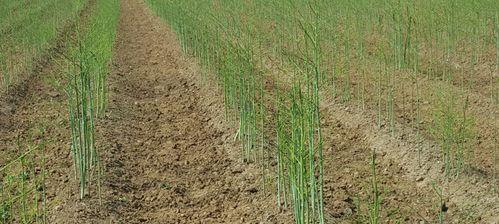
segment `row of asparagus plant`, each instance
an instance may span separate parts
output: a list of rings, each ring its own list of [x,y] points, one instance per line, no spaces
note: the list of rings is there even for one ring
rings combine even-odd
[[[69,1],[2,1],[0,11],[0,92],[7,90],[9,86],[20,80],[18,76],[30,71],[35,63],[48,49],[58,44],[56,38],[64,31],[63,27],[73,22],[87,3],[87,0]],[[15,152],[13,156],[5,155],[1,160],[5,163],[0,166],[0,223],[47,223],[46,175],[45,140],[33,140],[35,135],[44,137],[44,128],[31,130],[29,135],[25,138],[18,136],[17,143],[17,149],[11,150]]]
[[[279,169],[277,185],[279,189],[278,202],[284,206],[293,205],[296,223],[324,222],[322,192],[322,144],[321,140],[318,90],[320,71],[320,50],[317,23],[306,23],[301,31],[305,39],[313,49],[307,57],[312,63],[303,64],[298,59],[295,64],[302,69],[292,91],[283,93],[266,91],[265,86],[272,78],[266,76],[259,65],[261,61],[257,57],[258,52],[253,51],[254,45],[262,44],[251,36],[251,26],[244,26],[238,22],[243,18],[233,18],[241,15],[232,12],[245,9],[240,7],[240,2],[227,2],[223,10],[208,15],[209,23],[199,23],[205,18],[195,13],[196,9],[188,6],[189,2],[174,4],[170,2],[148,1],[158,14],[165,17],[177,32],[184,50],[198,57],[205,68],[217,74],[224,94],[227,119],[234,122],[238,128],[236,135],[242,142],[243,156],[244,161],[261,163],[265,188],[268,155],[276,155]],[[269,148],[266,142],[270,141],[264,130],[271,124],[266,119],[266,111],[277,109],[288,115],[277,117],[278,125],[276,129],[278,148]],[[209,7],[211,1],[197,1],[197,8]],[[271,94],[284,95],[285,100],[266,97]],[[299,76],[306,75],[306,80]],[[233,19],[223,20],[224,17]],[[319,19],[318,11],[315,15]],[[275,102],[281,106],[276,107]]]
[[[206,70],[217,74],[224,94],[227,118],[237,124],[239,137],[243,144],[243,156],[246,161],[257,160],[263,165],[268,164],[266,155],[274,155],[277,161],[276,170],[262,169],[276,174],[277,197],[279,205],[293,207],[296,223],[323,222],[322,181],[322,136],[320,124],[319,94],[331,95],[336,103],[356,104],[363,109],[377,114],[377,126],[388,130],[393,137],[397,132],[396,123],[407,123],[414,128],[419,142],[428,137],[439,142],[446,175],[459,174],[471,161],[473,142],[477,135],[490,141],[496,137],[489,133],[476,133],[476,125],[498,129],[489,123],[477,124],[470,97],[476,95],[497,96],[497,66],[490,62],[490,58],[497,58],[497,11],[491,10],[498,7],[497,1],[487,0],[478,2],[441,0],[405,1],[391,0],[327,1],[321,0],[271,1],[260,0],[248,1],[169,1],[147,0],[152,8],[171,25],[178,34],[183,49],[197,57]],[[491,81],[483,86],[479,78]],[[377,207],[373,213],[377,217],[379,212]],[[261,172],[264,179],[266,175],[270,172]],[[494,147],[484,148],[493,152]]]
[[[41,59],[47,49],[54,46],[58,35],[66,24],[78,17],[78,14],[85,5],[87,0],[66,1],[62,0],[52,0],[18,1],[0,0],[0,17],[0,92],[4,91],[12,84],[20,80],[20,76],[30,71],[35,64],[34,62]]]
[[[79,34],[76,46],[71,51],[68,59],[67,80],[66,92],[71,132],[71,149],[75,167],[75,177],[79,180],[80,198],[82,198],[86,195],[88,186],[93,181],[97,183],[97,189],[100,194],[100,183],[101,169],[99,161],[99,152],[96,145],[97,138],[95,129],[96,123],[104,114],[106,109],[108,94],[106,78],[109,71],[109,63],[111,59],[116,32],[117,21],[119,14],[119,0],[98,0],[96,6],[93,18],[86,29],[84,34]]]
[[[476,124],[468,121],[473,121],[474,114],[467,105],[470,93],[488,95],[483,89],[490,89],[492,96],[497,86],[494,64],[486,61],[494,52],[495,32],[497,24],[495,12],[486,8],[497,6],[496,2],[483,2],[472,5],[463,1],[464,8],[460,7],[450,11],[443,4],[434,4],[424,1],[395,2],[387,1],[382,2],[366,1],[347,2],[338,1],[334,8],[327,5],[321,8],[323,17],[321,33],[323,38],[322,45],[324,57],[322,63],[325,69],[322,76],[327,92],[344,103],[357,101],[361,108],[377,111],[377,127],[387,127],[392,135],[396,134],[395,126],[397,122],[410,122],[420,137],[425,134],[429,137],[441,142],[442,132],[435,133],[432,127],[441,125],[442,119],[433,119],[441,113],[442,104],[447,107],[452,101],[460,107],[452,111],[457,119],[451,126],[452,135],[458,135],[463,128],[468,135],[463,135],[463,141],[470,143],[475,137],[473,130]],[[263,11],[276,17],[269,16],[259,23],[260,27],[256,29],[262,31],[269,46],[280,44],[282,51],[275,53],[275,58],[292,57],[302,54],[307,47],[303,42],[295,41],[300,25],[289,18],[291,14],[285,1],[276,1],[270,4],[255,3],[256,9],[250,11],[258,12]],[[477,85],[474,76],[468,74],[477,74],[475,69],[480,66],[487,69],[482,74],[483,79],[491,81],[485,88]],[[270,33],[265,24],[283,24],[281,28],[277,27]],[[433,12],[444,13],[445,19],[428,15]],[[465,16],[470,10],[475,12],[471,18]],[[489,134],[481,138],[493,139],[493,135]],[[451,94],[437,94],[441,89]],[[461,155],[469,155],[473,152],[463,153],[452,152]],[[454,95],[460,96],[453,101],[450,97]],[[471,149],[467,143],[466,152]],[[451,145],[452,151],[458,150]],[[490,146],[487,151],[495,150]],[[457,120],[468,120],[463,123]],[[459,160],[466,159],[460,156]]]

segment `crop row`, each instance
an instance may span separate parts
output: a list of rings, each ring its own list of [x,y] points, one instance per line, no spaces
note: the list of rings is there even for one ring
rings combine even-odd
[[[497,110],[499,80],[497,76],[499,36],[497,2],[493,1],[371,1],[332,1],[310,0],[286,1],[166,1],[148,0],[151,7],[170,24],[177,34],[185,52],[198,58],[205,70],[217,75],[224,94],[227,119],[238,127],[237,135],[241,141],[244,161],[261,163],[264,182],[275,185],[278,205],[293,208],[296,223],[324,222],[323,192],[322,188],[323,162],[320,106],[322,102],[321,97],[332,98],[336,104],[355,105],[366,111],[377,111],[377,127],[396,133],[396,123],[402,123],[414,129],[420,143],[429,138],[439,143],[446,176],[454,178],[473,165],[474,148],[484,155],[496,155],[497,124],[487,121],[484,112],[496,116]],[[374,197],[371,203],[371,222],[378,223],[379,205],[376,182],[372,187]],[[491,143],[483,147],[477,145],[478,138]],[[269,160],[275,160],[277,165],[271,168]],[[496,159],[486,161],[492,167]],[[482,128],[493,132],[480,132]],[[373,151],[372,164],[376,161]],[[373,180],[377,173],[373,170]]]

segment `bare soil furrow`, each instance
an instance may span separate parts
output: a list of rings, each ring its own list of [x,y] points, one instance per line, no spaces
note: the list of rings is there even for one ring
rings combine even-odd
[[[110,76],[110,103],[108,113],[98,129],[101,140],[98,144],[101,151],[104,170],[102,196],[102,202],[100,206],[96,195],[91,196],[83,202],[73,203],[75,208],[66,211],[77,211],[74,220],[70,214],[61,216],[70,218],[64,221],[82,223],[279,223],[291,221],[291,216],[280,212],[276,207],[272,193],[260,191],[261,180],[260,171],[254,164],[243,164],[233,154],[239,151],[238,143],[233,141],[233,133],[222,124],[223,106],[220,102],[220,96],[201,84],[197,72],[195,62],[183,56],[175,35],[159,18],[155,17],[142,0],[122,1],[112,72]]]

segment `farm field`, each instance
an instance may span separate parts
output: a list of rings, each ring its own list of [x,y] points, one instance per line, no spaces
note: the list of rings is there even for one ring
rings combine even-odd
[[[499,223],[499,146],[499,1],[437,0],[406,1],[244,0],[132,0],[20,1],[0,0],[0,223],[373,223]]]

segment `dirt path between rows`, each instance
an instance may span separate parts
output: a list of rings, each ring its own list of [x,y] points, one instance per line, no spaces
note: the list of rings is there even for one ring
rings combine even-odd
[[[70,152],[70,141],[64,93],[53,86],[52,81],[64,78],[64,59],[60,54],[65,52],[69,44],[64,37],[73,35],[70,26],[63,33],[54,48],[35,70],[33,75],[0,100],[0,165],[15,151],[17,137],[27,141],[47,140],[47,197],[50,223],[292,223],[292,213],[278,211],[272,191],[262,192],[260,170],[256,165],[239,162],[240,145],[233,141],[235,131],[228,128],[224,120],[223,104],[219,92],[211,88],[217,84],[203,85],[195,59],[183,57],[177,37],[165,23],[152,14],[143,0],[122,1],[120,18],[110,80],[110,102],[108,114],[98,124],[98,144],[104,168],[101,205],[94,188],[85,200],[79,200]],[[395,219],[416,222],[422,219],[433,220],[438,214],[437,199],[430,185],[438,168],[438,164],[429,163],[429,169],[415,169],[414,138],[408,135],[394,139],[376,129],[364,126],[374,120],[373,116],[363,117],[361,111],[329,105],[323,110],[325,141],[325,201],[327,220],[339,223],[349,223],[365,214],[363,210],[358,210],[356,200],[367,202],[370,176],[369,161],[371,149],[376,148],[380,156],[378,160],[380,186],[383,190],[383,210],[394,214]],[[461,217],[467,215],[480,217],[484,223],[496,223],[497,197],[491,196],[489,184],[484,178],[471,176],[454,182],[446,191],[453,193],[446,198],[449,216]],[[80,23],[84,23],[96,1],[92,1],[81,15]],[[438,161],[429,154],[423,161]],[[448,220],[452,223],[466,222],[466,220]],[[37,129],[45,129],[43,136]]]
[[[113,70],[110,76],[110,102],[108,114],[99,128],[102,141],[99,142],[104,170],[102,199],[103,203],[100,207],[95,196],[91,196],[89,200],[73,205],[77,208],[64,209],[68,212],[72,211],[77,213],[60,215],[59,223],[261,223],[289,222],[292,215],[280,213],[276,207],[272,194],[260,191],[261,180],[259,170],[251,164],[242,164],[236,157],[230,156],[240,149],[232,140],[234,134],[222,125],[223,106],[217,94],[207,91],[199,82],[194,63],[183,57],[179,44],[174,34],[160,19],[153,15],[145,3],[140,0],[131,0],[121,2],[121,15],[118,27]]]

